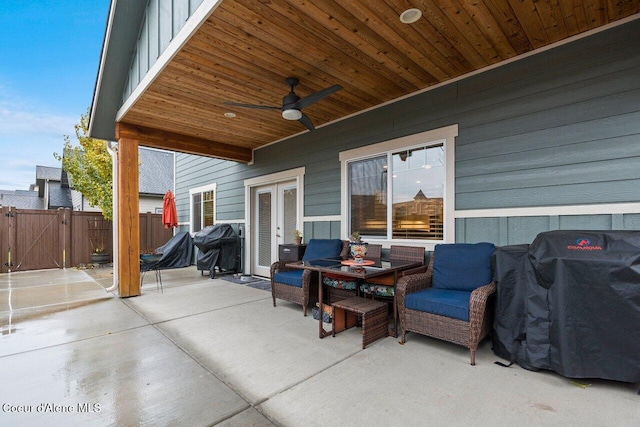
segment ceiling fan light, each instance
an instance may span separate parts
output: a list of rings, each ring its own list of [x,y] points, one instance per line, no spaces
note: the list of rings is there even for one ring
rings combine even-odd
[[[294,109],[286,109],[282,111],[282,117],[287,120],[293,120],[291,121],[299,120],[302,116],[302,114],[300,110]]]
[[[416,8],[412,8],[406,10],[400,14],[400,21],[403,23],[408,24],[413,23],[419,20],[422,15],[422,11]]]

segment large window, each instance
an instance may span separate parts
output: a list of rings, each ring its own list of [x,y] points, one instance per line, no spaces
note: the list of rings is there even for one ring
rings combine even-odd
[[[190,190],[191,202],[191,232],[197,232],[206,227],[215,224],[215,201],[216,185],[212,184],[207,186],[193,189]]]
[[[392,189],[392,239],[429,240],[444,241],[443,229],[444,223],[444,183],[445,179],[444,170],[444,147],[442,143],[433,146],[421,147],[404,150],[390,154],[392,167],[391,175]]]
[[[356,231],[368,240],[421,242],[425,244],[453,241],[453,144],[458,127],[450,127],[443,130],[419,134],[340,153],[340,159],[343,164],[343,214],[346,218],[344,234],[348,235]]]

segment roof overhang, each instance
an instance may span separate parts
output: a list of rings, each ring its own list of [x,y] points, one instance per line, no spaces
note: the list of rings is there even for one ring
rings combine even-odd
[[[112,0],[110,7],[107,22],[91,109],[89,128],[89,134],[95,138],[113,141],[115,140],[115,132],[116,114],[122,104],[123,90],[128,78],[128,73],[135,50],[140,30],[140,24],[144,16],[147,1],[122,1]]]
[[[640,17],[640,0],[614,3],[602,1],[597,8],[591,0],[569,2],[419,2],[424,16],[414,24],[400,23],[399,16],[407,7],[406,0],[370,0],[306,2],[243,0],[204,0],[126,100],[122,98],[147,2],[114,2],[111,6],[91,114],[89,135],[102,139],[131,138],[146,146],[246,162],[251,162],[253,150],[309,131],[298,122],[284,120],[278,111],[230,106],[225,101],[278,107],[289,90],[284,78],[297,77],[300,81],[295,92],[302,97],[335,84],[342,85],[343,89],[304,110],[317,128],[472,75]]]

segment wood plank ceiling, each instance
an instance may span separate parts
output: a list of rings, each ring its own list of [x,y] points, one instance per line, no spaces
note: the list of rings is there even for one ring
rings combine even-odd
[[[640,12],[640,0],[333,0],[311,1],[289,0],[223,0],[120,121],[138,126],[142,133],[170,132],[172,136],[162,148],[196,152],[247,161],[244,157],[223,148],[232,146],[247,151],[307,130],[300,122],[283,120],[279,111],[226,106],[223,101],[278,106],[289,90],[284,78],[292,76],[301,80],[295,92],[302,97],[335,84],[341,85],[343,89],[304,110],[316,127],[443,82]],[[424,15],[414,24],[402,24],[398,16],[411,6],[420,9]],[[177,142],[182,136],[200,149],[191,150]],[[225,118],[226,112],[235,112],[236,118]]]

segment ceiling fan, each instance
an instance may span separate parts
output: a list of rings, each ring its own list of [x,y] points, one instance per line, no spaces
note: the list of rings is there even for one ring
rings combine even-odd
[[[229,102],[225,101],[224,104],[234,106],[259,109],[281,110],[283,118],[287,120],[297,120],[310,130],[315,130],[314,126],[310,118],[305,114],[301,110],[325,98],[342,89],[341,85],[334,85],[314,93],[301,99],[294,91],[295,86],[300,82],[296,77],[288,77],[285,82],[290,86],[290,92],[282,98],[282,106],[270,106]]]

